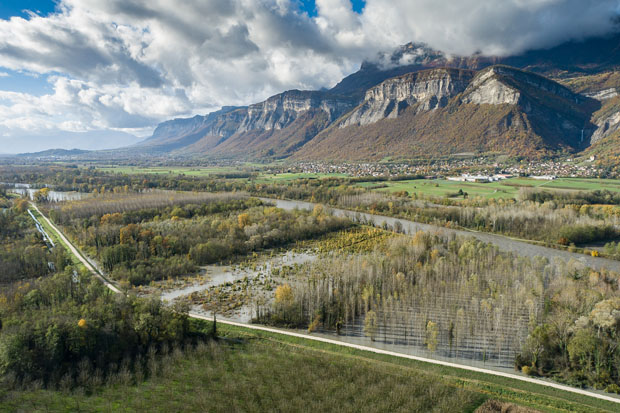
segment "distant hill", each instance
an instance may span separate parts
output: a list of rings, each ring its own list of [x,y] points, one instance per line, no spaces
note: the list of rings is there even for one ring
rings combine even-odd
[[[144,139],[122,131],[110,130],[99,130],[80,132],[71,132],[56,130],[41,132],[23,132],[1,139],[3,151],[15,154],[19,153],[36,152],[41,150],[54,149],[61,149],[70,150],[73,148],[78,148],[82,150],[96,151],[127,147],[138,143]],[[53,144],[53,148],[49,147]]]
[[[292,157],[296,159],[382,159],[386,157],[403,158],[429,154],[444,155],[460,152],[494,152],[533,157],[580,151],[620,129],[620,103],[614,100],[620,91],[620,35],[579,42],[571,42],[546,50],[531,51],[518,56],[502,57],[469,56],[451,57],[422,45],[410,43],[361,66],[360,70],[345,78],[330,90],[314,91],[287,91],[248,107],[226,107],[205,116],[167,121],[157,127],[152,137],[126,150],[141,155],[251,159]]]
[[[63,149],[51,149],[42,151],[29,153],[22,153],[15,156],[22,157],[39,157],[44,158],[59,157],[57,158],[65,157],[69,157],[76,156],[91,152],[92,151],[77,149],[69,149],[71,150]]]

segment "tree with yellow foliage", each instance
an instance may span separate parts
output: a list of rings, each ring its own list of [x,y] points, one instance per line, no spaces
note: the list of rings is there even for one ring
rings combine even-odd
[[[313,210],[312,215],[316,217],[320,216],[324,214],[324,209],[322,205],[320,204],[318,204],[314,206]]]
[[[294,300],[293,292],[291,286],[288,284],[284,284],[277,287],[275,293],[275,304],[284,307],[290,307]]]
[[[371,341],[375,341],[377,331],[378,327],[378,320],[377,315],[372,309],[366,313],[364,321],[364,331],[366,336],[370,337]]]
[[[238,215],[238,224],[239,228],[243,229],[246,226],[250,224],[250,218],[248,213],[242,213]]]
[[[35,192],[34,196],[34,200],[37,202],[47,202],[48,200],[50,189],[48,188],[42,188]]]

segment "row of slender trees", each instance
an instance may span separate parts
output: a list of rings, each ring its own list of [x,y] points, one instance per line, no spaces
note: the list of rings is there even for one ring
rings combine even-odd
[[[620,326],[620,306],[619,279],[617,274],[591,271],[578,262],[568,262],[543,258],[527,259],[499,252],[496,248],[473,239],[449,237],[420,232],[413,237],[403,236],[388,242],[386,248],[370,253],[325,257],[297,269],[288,286],[290,293],[283,290],[272,306],[258,309],[256,320],[267,323],[330,330],[392,344],[416,347],[439,355],[478,360],[502,366],[516,366],[529,374],[552,375],[578,383],[594,385],[613,391],[619,382],[620,356],[618,345]]]

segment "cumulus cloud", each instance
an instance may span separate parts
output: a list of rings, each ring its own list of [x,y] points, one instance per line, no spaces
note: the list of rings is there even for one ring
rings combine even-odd
[[[56,13],[44,17],[33,14],[26,19],[18,17],[0,21],[0,67],[20,72],[48,74],[54,92],[42,96],[0,91],[0,124],[8,135],[17,130],[42,131],[82,131],[109,129],[146,133],[158,122],[171,117],[207,112],[223,105],[241,105],[255,102],[289,88],[314,89],[332,85],[357,68],[361,61],[410,41],[424,42],[449,54],[464,55],[476,52],[497,55],[515,54],[530,48],[550,47],[563,41],[607,33],[615,29],[614,21],[620,9],[620,0],[375,0],[367,0],[362,14],[353,12],[349,0],[316,0],[316,17],[300,12],[298,0],[194,0],[181,3],[170,0],[60,0]]]
[[[392,0],[389,8],[384,0],[368,0],[363,17],[363,25],[384,38],[384,43],[396,38],[405,43],[408,39],[424,42],[437,49],[456,55],[467,55],[478,52],[487,55],[506,55],[519,53],[532,48],[548,48],[564,41],[605,34],[616,29],[616,19],[620,9],[620,2],[616,0],[507,0],[497,1],[463,0],[456,1],[442,0]],[[389,30],[380,30],[387,23]]]

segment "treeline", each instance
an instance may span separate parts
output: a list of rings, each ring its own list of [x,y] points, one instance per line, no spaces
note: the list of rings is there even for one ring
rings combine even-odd
[[[620,205],[620,192],[614,192],[607,190],[579,191],[569,191],[563,190],[554,191],[544,190],[537,188],[528,188],[524,187],[519,189],[519,199],[526,201],[541,203],[552,201],[561,205],[577,205],[600,204]]]
[[[5,386],[16,387],[36,382],[43,387],[69,389],[77,385],[88,388],[95,387],[114,376],[123,376],[126,382],[139,381],[157,369],[157,359],[161,353],[167,354],[172,345],[189,341],[203,340],[207,335],[191,329],[185,308],[167,308],[157,299],[143,299],[130,296],[115,295],[107,290],[100,281],[86,274],[75,276],[71,267],[53,275],[25,283],[16,283],[3,289],[0,299],[0,376]]]
[[[444,226],[455,226],[496,233],[522,238],[548,242],[552,244],[570,245],[610,240],[620,237],[618,226],[620,222],[620,208],[612,206],[586,205],[570,205],[560,206],[552,202],[541,204],[532,201],[516,202],[514,200],[462,201],[457,205],[447,205],[378,193],[362,193],[364,194],[343,195],[338,198],[337,204],[349,209],[368,212],[381,215],[395,216],[410,220]]]
[[[202,205],[198,209],[216,210],[229,202],[248,200],[247,194],[241,193],[208,193],[163,191],[153,190],[139,193],[104,194],[86,198],[76,201],[52,204],[48,208],[51,217],[59,223],[63,223],[76,218],[87,218],[93,216],[102,216],[108,213],[122,213],[134,211],[157,210],[161,208],[170,208],[175,207],[182,208],[187,205]]]

